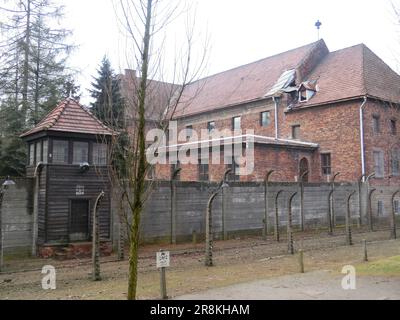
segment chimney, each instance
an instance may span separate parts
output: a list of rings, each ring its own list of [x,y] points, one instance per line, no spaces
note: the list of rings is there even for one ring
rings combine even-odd
[[[125,76],[128,80],[132,80],[136,79],[136,70],[130,69],[125,69]]]

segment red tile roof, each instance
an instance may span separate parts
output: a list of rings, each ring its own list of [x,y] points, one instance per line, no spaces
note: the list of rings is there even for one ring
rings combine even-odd
[[[181,100],[182,101],[174,116],[179,117],[210,111],[232,105],[263,98],[274,85],[285,71],[298,67],[307,57],[311,50],[319,44],[325,45],[322,39],[320,41],[313,43],[242,66],[208,77],[195,82],[186,88]]]
[[[63,101],[44,118],[36,127],[21,135],[21,137],[26,137],[42,131],[49,131],[66,132],[99,135],[112,135],[114,132],[99,120],[89,111],[74,99],[69,98]]]
[[[175,116],[178,118],[211,111],[260,99],[265,98],[267,93],[271,90],[285,71],[296,68],[297,73],[296,86],[306,81],[316,81],[318,91],[309,101],[297,104],[295,108],[331,103],[348,99],[361,97],[366,95],[376,98],[396,103],[400,103],[400,76],[395,72],[367,47],[362,44],[332,52],[322,52],[323,59],[304,69],[304,63],[313,58],[318,46],[323,49],[324,43],[322,39],[320,41],[246,65],[211,76],[196,82],[187,87],[182,98],[182,102]]]
[[[397,103],[400,103],[400,76],[395,72],[367,47],[363,44],[358,45],[343,49],[330,53],[311,73],[308,77],[308,80],[317,80],[318,90],[314,97],[307,102],[298,104],[297,107],[316,105],[358,97],[366,95],[372,97]]]

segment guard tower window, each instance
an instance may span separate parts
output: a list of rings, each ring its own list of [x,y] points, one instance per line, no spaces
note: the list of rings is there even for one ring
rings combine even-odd
[[[99,166],[103,166],[107,165],[107,145],[99,143],[94,143],[93,146],[93,164]]]
[[[53,143],[53,163],[58,164],[68,164],[68,157],[69,143],[68,141],[60,140],[54,140]]]
[[[35,146],[32,142],[30,145],[29,143],[29,165],[34,165],[35,157]]]
[[[74,142],[73,145],[73,164],[79,164],[84,163],[89,161],[88,158],[88,143],[86,142]]]

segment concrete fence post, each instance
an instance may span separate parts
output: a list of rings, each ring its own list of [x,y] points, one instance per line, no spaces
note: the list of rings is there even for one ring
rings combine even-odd
[[[368,262],[368,258],[367,245],[367,240],[364,239],[363,241],[364,257],[364,262]]]
[[[348,245],[353,245],[352,236],[351,220],[350,203],[352,197],[356,192],[357,191],[353,191],[348,197],[347,201],[347,205],[346,222],[346,240]]]
[[[268,200],[269,192],[269,179],[271,175],[275,172],[275,170],[271,170],[267,172],[267,173],[264,180],[264,210],[263,229],[263,236],[264,240],[266,240],[268,233],[268,216],[269,204]]]
[[[328,197],[328,208],[327,217],[328,231],[331,236],[333,233],[333,223],[332,219],[333,203],[333,196],[334,190],[331,190]]]
[[[304,264],[304,253],[302,249],[300,249],[299,252],[299,268],[300,273],[305,273]]]
[[[335,210],[334,199],[333,194],[335,190],[335,183],[336,179],[341,173],[339,172],[335,174],[334,173],[331,184],[331,188],[332,196],[330,200],[330,204],[329,204],[331,209],[330,213],[332,229],[334,229],[336,226],[336,221]]]
[[[280,234],[279,227],[280,229],[279,216],[279,212],[278,199],[281,193],[282,195],[283,191],[284,190],[281,190],[277,192],[275,199],[275,220],[274,231],[275,239],[278,243],[280,240]]]
[[[292,220],[292,203],[294,198],[298,193],[296,192],[291,196],[289,200],[288,211],[287,233],[288,235],[288,252],[293,255],[294,253],[294,243],[293,239]]]
[[[397,232],[396,228],[397,228],[396,224],[396,220],[395,203],[395,197],[400,194],[400,190],[399,190],[395,192],[392,197],[392,207],[391,224],[391,239],[397,239]]]
[[[181,171],[183,169],[179,168],[173,172],[173,173],[171,177],[171,233],[170,231],[171,235],[170,243],[175,245],[176,243],[176,185],[175,180],[177,176]]]
[[[364,182],[366,178],[366,176],[364,173],[358,180],[358,193],[359,211],[359,216],[357,221],[357,225],[359,229],[360,228],[362,224],[362,191]]]
[[[304,203],[304,177],[309,174],[309,171],[307,169],[300,177],[300,213],[301,227],[301,231],[304,232],[305,228],[305,222]]]
[[[100,239],[99,224],[98,209],[100,201],[104,198],[105,194],[103,190],[97,198],[94,205],[93,210],[93,215],[92,220],[93,218],[92,237],[92,280],[97,281],[101,280],[100,271]]]
[[[223,240],[227,240],[228,238],[228,234],[226,226],[226,191],[224,187],[223,186],[221,191],[222,201],[222,230]],[[224,184],[227,180],[227,178],[228,174],[232,172],[232,169],[228,168],[224,173],[223,178]]]
[[[368,200],[368,219],[369,231],[372,232],[373,230],[373,214],[372,203],[372,199],[373,193],[377,190],[374,188],[369,191]]]

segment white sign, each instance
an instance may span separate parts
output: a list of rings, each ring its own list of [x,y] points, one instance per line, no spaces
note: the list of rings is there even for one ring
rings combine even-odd
[[[161,252],[157,252],[157,268],[165,268],[170,266],[170,252],[166,251],[159,251]]]
[[[85,195],[85,187],[80,185],[77,185],[76,188],[76,196],[81,196]]]

